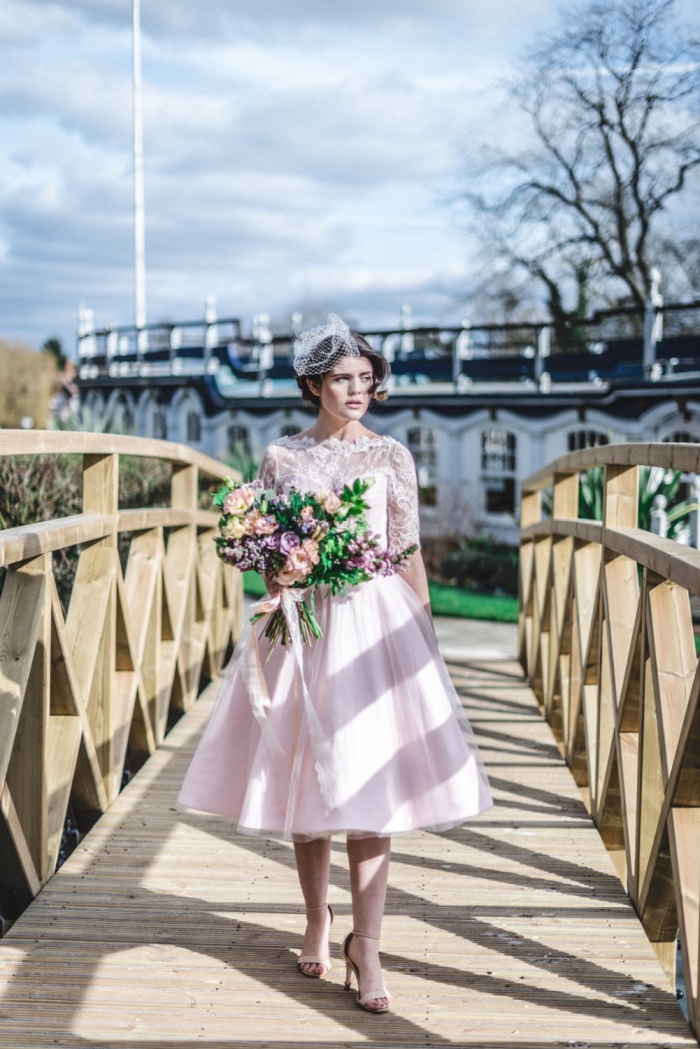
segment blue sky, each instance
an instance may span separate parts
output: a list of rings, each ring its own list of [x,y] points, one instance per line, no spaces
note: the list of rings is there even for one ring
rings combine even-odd
[[[511,144],[526,140],[527,130],[517,112],[504,105],[501,83],[532,36],[555,25],[557,4],[548,0],[241,0],[143,0],[148,320],[197,318],[207,294],[216,294],[220,315],[249,317],[265,310],[280,324],[297,308],[308,315],[331,308],[362,325],[396,322],[402,302],[410,302],[418,321],[459,319],[459,299],[475,269],[474,250],[448,202],[458,188],[466,157],[481,143]],[[72,347],[78,301],[93,307],[98,324],[132,321],[131,104],[130,0],[0,0],[0,335],[37,344],[56,332]]]

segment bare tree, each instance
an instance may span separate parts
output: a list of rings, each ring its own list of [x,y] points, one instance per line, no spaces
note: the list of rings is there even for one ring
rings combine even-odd
[[[566,9],[559,32],[539,42],[510,91],[532,124],[534,146],[516,155],[492,152],[479,160],[475,190],[464,194],[476,226],[489,250],[495,274],[508,265],[535,278],[544,292],[559,344],[563,349],[575,336],[576,323],[591,307],[626,302],[642,309],[651,285],[651,268],[667,257],[687,282],[695,281],[697,269],[687,265],[681,228],[675,238],[668,206],[688,187],[691,174],[700,164],[700,49],[675,19],[674,0],[591,0]]]

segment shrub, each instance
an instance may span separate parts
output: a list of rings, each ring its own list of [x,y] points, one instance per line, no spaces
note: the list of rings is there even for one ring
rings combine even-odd
[[[0,457],[0,529],[11,528],[80,513],[82,509],[82,467],[80,455],[27,455]],[[171,465],[160,460],[128,456],[120,456],[119,505],[125,509],[130,508],[168,506],[170,502]],[[65,611],[68,605],[81,546],[77,545],[53,553],[53,568],[60,599]],[[119,553],[124,567],[131,536],[123,532],[119,538]]]
[[[0,340],[0,426],[7,428],[19,428],[23,418],[30,417],[33,421],[32,425],[37,428],[46,428],[49,416],[49,404],[56,386],[58,375],[54,356],[49,353],[38,353],[21,344],[12,344]]]
[[[454,582],[463,587],[472,587],[483,590],[501,590],[507,594],[518,595],[518,551],[504,544],[497,543],[487,538],[476,538],[469,541],[463,541],[459,549],[446,555],[441,559],[440,568],[443,577]]]

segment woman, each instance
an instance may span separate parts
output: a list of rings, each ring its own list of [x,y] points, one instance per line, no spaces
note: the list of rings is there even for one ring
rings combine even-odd
[[[270,700],[263,712],[252,702],[250,634],[239,643],[213,713],[184,782],[179,801],[187,807],[234,817],[242,832],[291,837],[308,920],[298,967],[305,976],[319,978],[331,968],[327,940],[333,916],[327,901],[331,834],[346,833],[354,924],[343,945],[348,987],[354,973],[358,981],[357,1004],[373,1013],[387,1012],[391,1001],[383,981],[378,948],[386,892],[391,835],[421,828],[447,830],[492,804],[488,784],[473,736],[440,657],[430,615],[427,577],[418,549],[402,574],[372,580],[333,598],[323,587],[316,592],[316,616],[324,634],[303,651],[303,688],[292,648],[259,640],[260,659]],[[332,313],[326,326],[303,333],[295,342],[294,366],[303,399],[318,407],[318,419],[306,433],[273,442],[265,451],[258,476],[264,488],[286,494],[293,485],[303,491],[335,490],[358,477],[375,478],[367,496],[369,525],[391,552],[402,552],[419,543],[416,475],[410,453],[394,439],[373,434],[360,422],[372,402],[388,396],[380,388],[390,373],[387,361]],[[267,590],[277,594],[280,585],[270,578]]]

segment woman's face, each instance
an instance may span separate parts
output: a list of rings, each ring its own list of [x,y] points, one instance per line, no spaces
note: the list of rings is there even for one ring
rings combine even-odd
[[[349,356],[342,359],[324,377],[321,384],[309,382],[312,391],[320,396],[322,409],[334,416],[347,421],[359,420],[368,409],[375,379],[372,366],[368,358]]]

